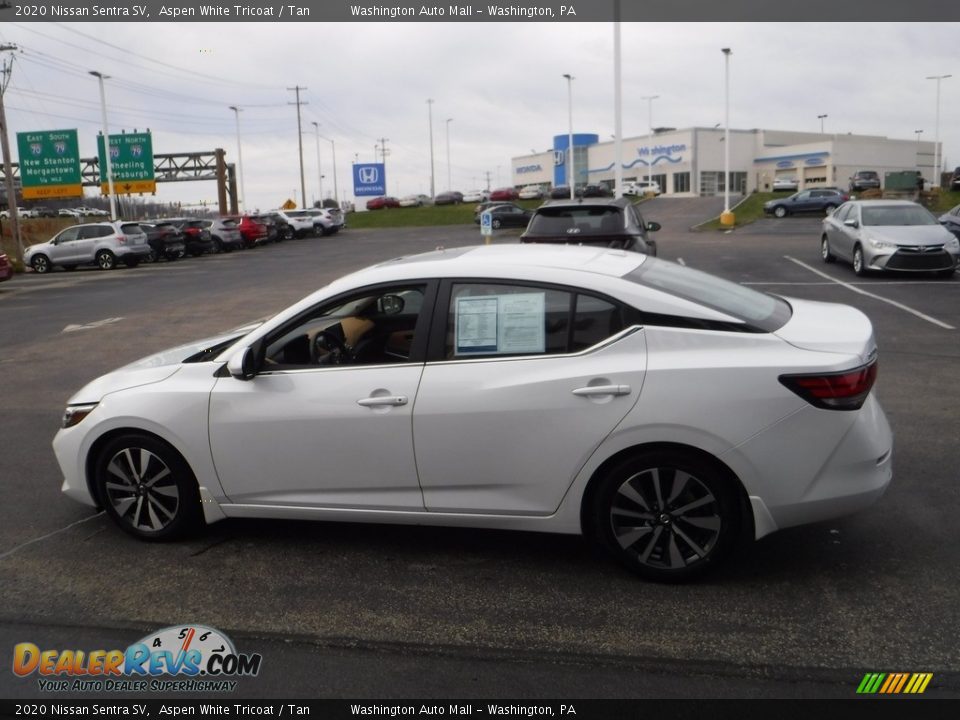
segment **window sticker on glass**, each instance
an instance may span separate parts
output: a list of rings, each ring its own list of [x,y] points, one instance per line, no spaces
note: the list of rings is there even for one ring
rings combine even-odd
[[[457,298],[455,320],[456,355],[485,354],[521,354],[545,352],[545,293],[517,293],[491,296]]]

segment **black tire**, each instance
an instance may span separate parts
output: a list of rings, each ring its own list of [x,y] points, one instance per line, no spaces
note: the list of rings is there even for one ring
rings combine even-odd
[[[99,268],[103,270],[113,270],[116,266],[116,258],[114,254],[108,250],[101,250],[96,253],[96,261]]]
[[[785,217],[788,213],[786,207],[782,206],[775,206],[773,213],[777,218],[781,218]]]
[[[823,235],[821,239],[821,257],[824,263],[834,263],[836,260],[836,256],[831,253],[827,236]]]
[[[214,238],[214,253],[220,254],[225,252],[225,247],[221,239],[218,238]]]
[[[154,263],[158,262],[161,256],[160,252],[154,249],[151,249],[150,254],[145,258],[145,262]]]
[[[868,273],[864,260],[862,249],[859,244],[854,248],[853,259],[853,269],[856,275],[860,277],[865,277]]]
[[[96,461],[94,481],[100,503],[112,520],[126,532],[142,540],[165,541],[183,537],[195,531],[202,523],[202,510],[197,482],[190,468],[178,453],[165,443],[154,437],[137,433],[130,433],[112,439],[102,449]]]
[[[290,240],[294,239],[295,234],[293,228],[288,225],[283,231],[282,236],[284,240]]]
[[[502,223],[500,219],[498,218],[493,218],[491,222],[491,225],[493,229],[498,229],[501,227]]]
[[[39,253],[31,259],[31,265],[36,273],[43,274],[50,272],[52,269],[52,265],[48,257]]]
[[[595,540],[622,564],[645,579],[663,582],[677,582],[689,580],[717,565],[733,548],[741,532],[741,512],[735,481],[717,466],[697,456],[671,451],[652,451],[625,459],[609,470],[594,493],[589,515]]]
[[[135,268],[139,265],[141,261],[139,257],[131,257],[124,260],[124,264],[129,268]]]

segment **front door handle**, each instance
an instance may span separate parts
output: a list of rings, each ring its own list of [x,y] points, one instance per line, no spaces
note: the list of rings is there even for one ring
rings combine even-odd
[[[617,396],[631,394],[631,387],[628,385],[599,385],[597,386],[590,386],[578,388],[571,391],[575,395],[585,397],[589,397],[610,395]]]
[[[376,397],[371,397],[358,400],[357,404],[363,407],[373,407],[388,406],[393,407],[406,405],[408,401],[407,396],[378,396]]]

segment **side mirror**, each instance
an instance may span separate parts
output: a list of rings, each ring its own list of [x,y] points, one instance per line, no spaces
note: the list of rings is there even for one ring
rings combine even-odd
[[[255,377],[257,372],[257,362],[258,348],[259,342],[252,346],[246,347],[233,354],[229,359],[226,366],[228,371],[233,378],[246,381]]]
[[[855,219],[851,219],[849,220],[845,220],[843,224],[846,226],[854,228],[858,228],[859,226],[859,222]]]
[[[655,232],[660,230],[662,226],[658,222],[652,221],[648,221],[646,224],[646,228],[648,232]]]

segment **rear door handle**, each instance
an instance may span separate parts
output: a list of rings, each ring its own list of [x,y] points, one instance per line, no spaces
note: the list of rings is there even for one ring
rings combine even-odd
[[[376,397],[371,397],[358,400],[357,404],[364,407],[395,406],[402,406],[407,404],[408,400],[407,396],[380,396]]]
[[[627,395],[631,393],[631,387],[628,385],[601,385],[599,386],[589,386],[575,389],[571,392],[576,396],[588,397],[610,395],[618,396],[623,395]]]

